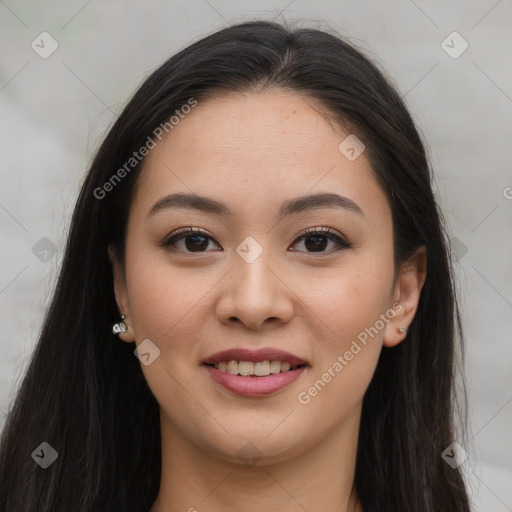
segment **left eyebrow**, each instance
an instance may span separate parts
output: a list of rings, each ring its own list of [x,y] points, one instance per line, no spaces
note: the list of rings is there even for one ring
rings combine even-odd
[[[280,208],[278,216],[279,220],[289,215],[301,213],[319,208],[341,208],[358,214],[364,217],[364,213],[357,203],[350,198],[333,193],[317,193],[285,201]]]
[[[322,208],[341,208],[360,215],[364,218],[364,213],[357,203],[350,198],[333,193],[317,193],[296,198],[284,201],[281,206],[278,213],[278,219],[280,220],[287,216],[295,214],[302,213],[315,209]],[[233,214],[227,205],[214,199],[194,194],[184,193],[169,194],[157,201],[149,211],[147,217],[151,216],[162,210],[178,208],[192,209],[221,216],[228,216]]]

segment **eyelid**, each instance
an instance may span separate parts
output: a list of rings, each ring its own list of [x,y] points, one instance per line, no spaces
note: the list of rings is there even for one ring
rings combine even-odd
[[[213,239],[214,237],[209,233],[205,230],[201,228],[194,228],[194,227],[190,225],[191,226],[186,226],[175,230],[167,237],[165,238],[171,238],[178,235],[185,233],[190,233],[190,232],[207,235]]]
[[[352,247],[352,243],[347,240],[346,237],[335,230],[329,227],[322,226],[320,227],[313,227],[307,228],[300,232],[294,239],[293,245],[303,238],[309,234],[316,235],[323,235],[338,244],[338,248],[334,251],[326,252],[320,252],[316,254],[320,255],[328,255],[341,249],[347,249]],[[314,254],[316,253],[312,252],[306,254]]]
[[[309,234],[327,234],[334,235],[342,240],[346,242],[345,238],[339,233],[333,229],[329,227],[323,226],[316,227],[309,227],[303,230],[297,234],[294,240],[297,240],[297,238],[302,237]]]
[[[341,234],[329,227],[321,226],[319,227],[309,227],[303,230],[296,235],[292,243],[292,246],[299,242],[303,238],[310,234],[315,235],[324,235],[339,246],[333,251],[316,253],[312,252],[307,254],[329,255],[342,249],[348,249],[353,245]],[[216,245],[220,246],[220,245],[211,234],[201,228],[195,228],[190,226],[178,228],[165,238],[159,245],[164,248],[170,248],[174,242],[188,235],[199,234],[211,239]],[[210,251],[200,251],[196,254],[206,253]],[[297,252],[304,252],[302,251],[294,251]]]
[[[199,234],[209,238],[215,242],[216,244],[220,246],[213,236],[205,230],[201,228],[195,228],[191,226],[187,226],[185,227],[179,228],[173,231],[163,239],[163,240],[159,245],[164,248],[166,248],[179,239],[180,235],[182,238],[187,235]]]

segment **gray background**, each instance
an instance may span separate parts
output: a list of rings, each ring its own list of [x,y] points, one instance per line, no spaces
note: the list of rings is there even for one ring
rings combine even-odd
[[[0,232],[1,236],[0,301],[1,323],[0,354],[0,422],[2,426],[14,390],[26,368],[56,278],[72,208],[91,157],[106,129],[143,78],[173,53],[201,37],[234,22],[260,18],[303,22],[322,29],[330,26],[347,37],[377,61],[395,81],[426,140],[436,175],[437,191],[453,242],[467,336],[467,380],[470,404],[470,458],[462,465],[468,476],[476,510],[488,512],[512,511],[512,349],[510,331],[512,324],[512,196],[511,147],[512,79],[512,0],[445,1],[397,0],[382,2],[281,0],[256,2],[225,0],[191,0],[183,3],[156,1],[52,1],[37,3],[20,0],[0,1],[1,66],[0,71]],[[32,41],[42,46],[40,35],[45,30],[59,43],[56,51],[44,60],[31,46]],[[447,36],[456,30],[470,47],[455,59],[445,51],[460,52],[462,41]],[[50,40],[45,38],[44,51],[48,51]]]

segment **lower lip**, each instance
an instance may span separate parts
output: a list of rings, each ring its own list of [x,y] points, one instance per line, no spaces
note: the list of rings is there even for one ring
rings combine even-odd
[[[300,377],[306,367],[302,366],[289,371],[262,377],[233,375],[227,372],[222,372],[213,366],[203,365],[215,382],[216,382],[228,390],[238,395],[255,397],[269,395],[281,390],[293,382]]]

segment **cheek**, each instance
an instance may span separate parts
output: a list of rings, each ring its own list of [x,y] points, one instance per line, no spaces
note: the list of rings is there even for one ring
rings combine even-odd
[[[325,422],[333,426],[342,423],[360,404],[373,376],[381,351],[383,330],[375,332],[372,328],[382,312],[380,301],[363,292],[363,287],[340,288],[330,295],[332,300],[325,302],[320,310],[322,318],[318,328],[313,335],[315,363],[311,368],[307,379],[297,395],[297,402],[305,407],[304,411],[309,419],[323,417]]]
[[[389,293],[392,283],[392,267],[377,266],[371,263],[365,264],[362,258],[357,258],[360,263],[352,265],[347,264],[322,276],[315,275],[314,280],[303,276],[295,283],[294,291],[305,305],[304,314],[308,315],[309,323],[315,322],[318,334],[318,339],[324,340],[324,347],[330,347],[329,351],[340,350],[360,333],[371,326],[379,319],[379,315],[385,312],[388,306]]]
[[[130,300],[130,308],[138,338],[153,336],[158,339],[163,339],[169,337],[171,333],[178,330],[186,323],[189,316],[196,316],[203,306],[202,298],[215,284],[212,271],[208,274],[200,269],[184,269],[173,266],[165,255],[152,248],[148,251],[141,250],[134,253],[131,259],[127,261],[127,277]]]
[[[136,335],[137,345],[145,339],[150,339],[160,350],[158,357],[149,365],[140,364],[146,380],[152,392],[164,411],[177,421],[190,421],[190,417],[182,412],[188,410],[198,424],[205,421],[200,409],[194,412],[194,400],[190,397],[196,396],[193,370],[197,365],[198,357],[198,346],[194,341],[200,339],[204,334],[201,319],[205,318],[207,301],[204,295],[215,285],[215,279],[211,276],[202,276],[197,272],[173,267],[164,256],[153,250],[139,250],[127,260],[127,278],[131,312]]]
[[[391,317],[385,315],[388,308],[388,297],[392,282],[392,267],[388,268],[369,263],[345,267],[328,279],[317,281],[317,290],[310,289],[311,283],[304,282],[301,293],[309,311],[310,328],[314,318],[315,327],[309,330],[311,339],[314,343],[314,359],[317,363],[311,370],[306,386],[301,390],[304,394],[298,397],[300,403],[316,403],[310,408],[323,407],[327,404],[336,405],[330,413],[341,417],[361,400],[371,380],[380,354],[385,327]]]

